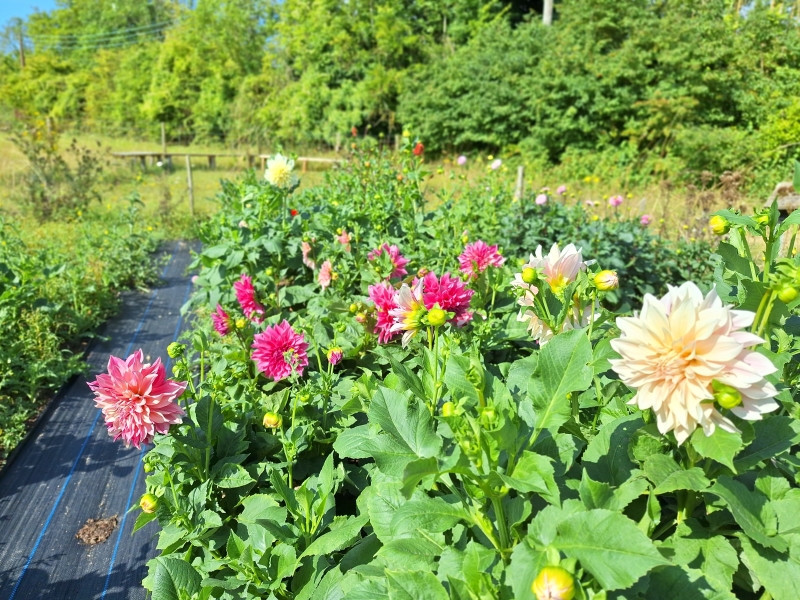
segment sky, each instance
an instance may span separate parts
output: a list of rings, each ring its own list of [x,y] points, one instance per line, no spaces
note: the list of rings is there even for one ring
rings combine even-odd
[[[19,17],[23,18],[34,12],[37,8],[42,11],[48,11],[53,9],[56,5],[55,0],[0,0],[0,29],[4,26],[13,18]]]

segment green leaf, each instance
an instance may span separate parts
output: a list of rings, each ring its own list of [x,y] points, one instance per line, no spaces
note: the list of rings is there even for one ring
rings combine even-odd
[[[350,517],[345,523],[315,539],[298,558],[308,556],[327,555],[341,550],[352,545],[358,539],[360,539],[360,531],[368,521],[368,515],[363,515],[356,517]]]
[[[588,445],[583,457],[583,465],[593,480],[606,482],[613,486],[619,486],[629,478],[635,466],[629,457],[628,448],[636,431],[645,425],[640,415],[631,415],[619,418],[605,425]]]
[[[285,523],[287,513],[286,509],[278,504],[271,496],[264,494],[256,494],[247,497],[242,500],[242,504],[244,509],[237,519],[240,523],[249,524],[257,524],[262,521],[271,521],[280,524]]]
[[[752,277],[751,264],[749,260],[741,256],[736,248],[732,245],[726,242],[720,242],[715,252],[718,255],[723,259],[726,268],[748,278]]]
[[[588,365],[592,358],[592,348],[584,330],[573,330],[554,337],[540,352],[536,375],[529,381],[528,392],[532,400],[536,417],[535,426],[537,430],[547,429],[556,430],[571,417],[571,403],[566,394],[585,390],[591,384],[593,371]]]
[[[609,339],[603,339],[594,347],[592,358],[590,365],[592,367],[594,375],[599,375],[607,371],[611,368],[610,360],[621,357],[612,347]]]
[[[737,452],[741,449],[743,444],[741,434],[729,432],[717,427],[711,436],[706,436],[702,428],[697,428],[691,436],[690,441],[694,449],[704,458],[710,458],[728,467],[735,473],[737,472],[734,464],[733,459]]]
[[[654,494],[661,494],[678,490],[684,490],[703,491],[711,484],[701,469],[696,467],[685,471],[669,456],[656,454],[647,459],[644,465],[644,470],[647,476],[655,485]]]
[[[506,382],[507,387],[511,395],[518,398],[527,395],[528,384],[536,370],[538,363],[538,354],[531,354],[530,356],[517,360],[511,365]]]
[[[743,561],[756,575],[764,587],[771,595],[774,600],[797,600],[800,596],[800,546],[797,541],[793,541],[791,552],[787,553],[779,552],[772,548],[764,547],[754,543],[744,535],[739,534],[739,539],[741,543],[743,552]]]
[[[200,592],[201,576],[189,563],[179,558],[168,556],[160,556],[155,559],[156,565],[155,572],[153,576],[153,598],[160,600],[182,600],[185,594],[191,595]]]
[[[551,504],[560,504],[559,491],[554,478],[554,468],[550,458],[530,451],[524,451],[510,476],[500,475],[501,479],[511,488],[523,492],[534,492],[540,495]]]
[[[706,600],[714,591],[713,587],[708,583],[700,570],[677,566],[670,566],[655,570],[650,576],[650,581],[646,595],[646,600]],[[724,597],[713,595],[714,600],[721,600],[728,598],[735,600],[734,596],[729,594]]]
[[[547,553],[533,548],[524,540],[514,547],[511,557],[511,562],[507,570],[507,578],[512,588],[514,600],[535,600],[532,590],[532,585],[540,570],[548,564]]]
[[[364,445],[376,436],[371,430],[370,425],[361,425],[343,431],[338,435],[336,440],[333,445],[334,450],[343,458],[348,458],[363,459],[368,458],[372,455],[364,450]]]
[[[139,516],[138,516],[134,525],[133,532],[137,531],[150,522],[157,518],[156,512],[151,513],[141,512]]]
[[[216,476],[215,481],[216,485],[222,488],[235,488],[250,484],[255,482],[245,468],[238,464],[227,463]]]
[[[472,405],[477,405],[479,402],[479,394],[477,389],[469,380],[467,376],[471,366],[469,356],[452,354],[447,361],[443,381],[452,394],[453,398],[467,397]]]
[[[597,509],[586,512],[574,514],[561,521],[557,527],[558,535],[552,544],[569,557],[577,559],[585,569],[591,573],[601,586],[607,590],[623,589],[629,587],[656,566],[671,564],[657,550],[650,539],[629,519],[619,513],[601,509]]]
[[[435,475],[439,473],[438,460],[432,457],[409,462],[406,466],[403,473],[403,486],[401,490],[403,494],[406,498],[410,498],[414,490],[422,479],[431,475]]]
[[[721,476],[708,491],[724,500],[736,521],[748,536],[762,545],[772,547],[779,551],[784,551],[788,548],[785,539],[777,535],[777,516],[772,506],[763,495],[757,492],[752,492],[743,484],[726,476]]]
[[[742,472],[751,468],[760,462],[778,455],[788,450],[800,441],[800,421],[784,416],[772,416],[762,420],[752,422],[755,437],[751,444],[739,453],[734,462],[736,469]]]
[[[392,600],[449,600],[449,596],[442,585],[433,573],[420,571],[392,571],[386,570],[389,596]]]
[[[450,504],[440,497],[433,498],[425,497],[420,499],[409,501],[401,505],[392,518],[391,525],[391,531],[394,536],[407,535],[411,536],[416,535],[418,530],[427,532],[438,533],[446,531],[461,521],[471,522],[470,516],[460,504]]]
[[[377,423],[388,433],[403,443],[415,454],[421,458],[433,457],[438,455],[442,445],[442,439],[435,433],[430,412],[417,398],[409,399],[404,395],[385,387],[379,387],[371,402],[368,414],[370,421]]]

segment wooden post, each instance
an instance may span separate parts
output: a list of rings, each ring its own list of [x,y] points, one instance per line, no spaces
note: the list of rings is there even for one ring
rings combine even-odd
[[[337,153],[340,151],[341,145],[341,132],[337,131],[335,141],[334,151]]]
[[[214,155],[209,155],[208,157],[208,161],[209,169],[213,171],[216,167],[216,156]]]
[[[394,146],[396,152],[400,149],[400,143],[401,137],[399,134],[395,134],[394,137]]]
[[[46,116],[46,128],[48,136],[49,138],[52,134],[52,120],[50,116]]]
[[[165,123],[161,121],[160,127],[161,125],[161,134],[162,156],[162,160],[166,160],[167,147],[166,142],[166,134]]]
[[[554,0],[544,0],[543,17],[543,24],[548,26],[552,24],[554,4]]]
[[[23,31],[23,24],[21,19],[18,19],[18,27],[17,31],[18,35],[19,53],[20,66],[24,69],[26,66],[25,52],[24,48]]]
[[[515,188],[514,197],[517,200],[521,200],[523,196],[524,190],[524,176],[525,166],[519,166],[517,172],[516,184]]]
[[[302,173],[306,173],[307,171],[308,165],[308,161],[305,159],[304,158],[301,162],[302,168]]]
[[[187,181],[189,196],[189,207],[190,215],[194,218],[194,201],[193,182],[192,173],[191,158],[187,153],[186,158]]]

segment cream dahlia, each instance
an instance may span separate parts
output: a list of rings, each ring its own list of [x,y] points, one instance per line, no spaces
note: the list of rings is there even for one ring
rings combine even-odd
[[[724,405],[740,418],[748,420],[760,420],[763,414],[780,408],[774,398],[778,390],[763,377],[777,371],[768,358],[748,348],[763,343],[762,339],[744,330],[753,323],[754,313],[724,306],[714,289],[705,298],[695,283],[687,282],[677,288],[672,287],[661,300],[646,294],[641,313],[632,317],[620,317],[616,321],[623,334],[610,344],[622,357],[612,361],[612,367],[626,384],[637,391],[630,403],[643,410],[652,409],[656,416],[658,427],[662,434],[672,431],[681,445],[699,425],[708,437],[719,427],[730,432],[738,431],[732,422],[720,413],[718,405]],[[724,400],[720,398],[715,402],[715,390],[724,390]]]
[[[141,349],[125,359],[109,356],[108,373],[98,375],[95,381],[88,384],[94,394],[97,407],[101,409],[110,435],[116,440],[122,438],[126,444],[140,448],[142,443],[151,443],[156,432],[163,434],[168,432],[170,425],[180,423],[185,412],[175,401],[185,390],[187,383],[173,381],[166,378],[166,370],[159,357],[153,364],[143,364],[143,353]]]
[[[557,244],[553,244],[547,256],[543,255],[541,246],[537,247],[535,255],[531,254],[529,263],[523,265],[523,269],[530,268],[542,271],[544,278],[550,286],[553,292],[557,294],[564,290],[567,286],[577,278],[577,274],[595,261],[588,261],[584,262],[581,249],[576,248],[574,244],[569,244],[561,251]],[[522,281],[522,275],[517,273],[511,286],[522,288],[534,293],[538,293],[529,289],[533,286]],[[520,300],[520,304],[529,305],[524,303]]]
[[[292,181],[292,171],[295,161],[288,159],[279,153],[272,158],[268,160],[265,175],[266,180],[271,184],[275,186],[284,188],[289,187]]]

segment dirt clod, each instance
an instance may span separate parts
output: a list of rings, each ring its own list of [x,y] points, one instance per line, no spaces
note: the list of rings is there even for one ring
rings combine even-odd
[[[118,525],[118,517],[115,515],[104,519],[88,519],[82,528],[77,532],[76,537],[83,543],[89,545],[95,545],[105,542]]]

